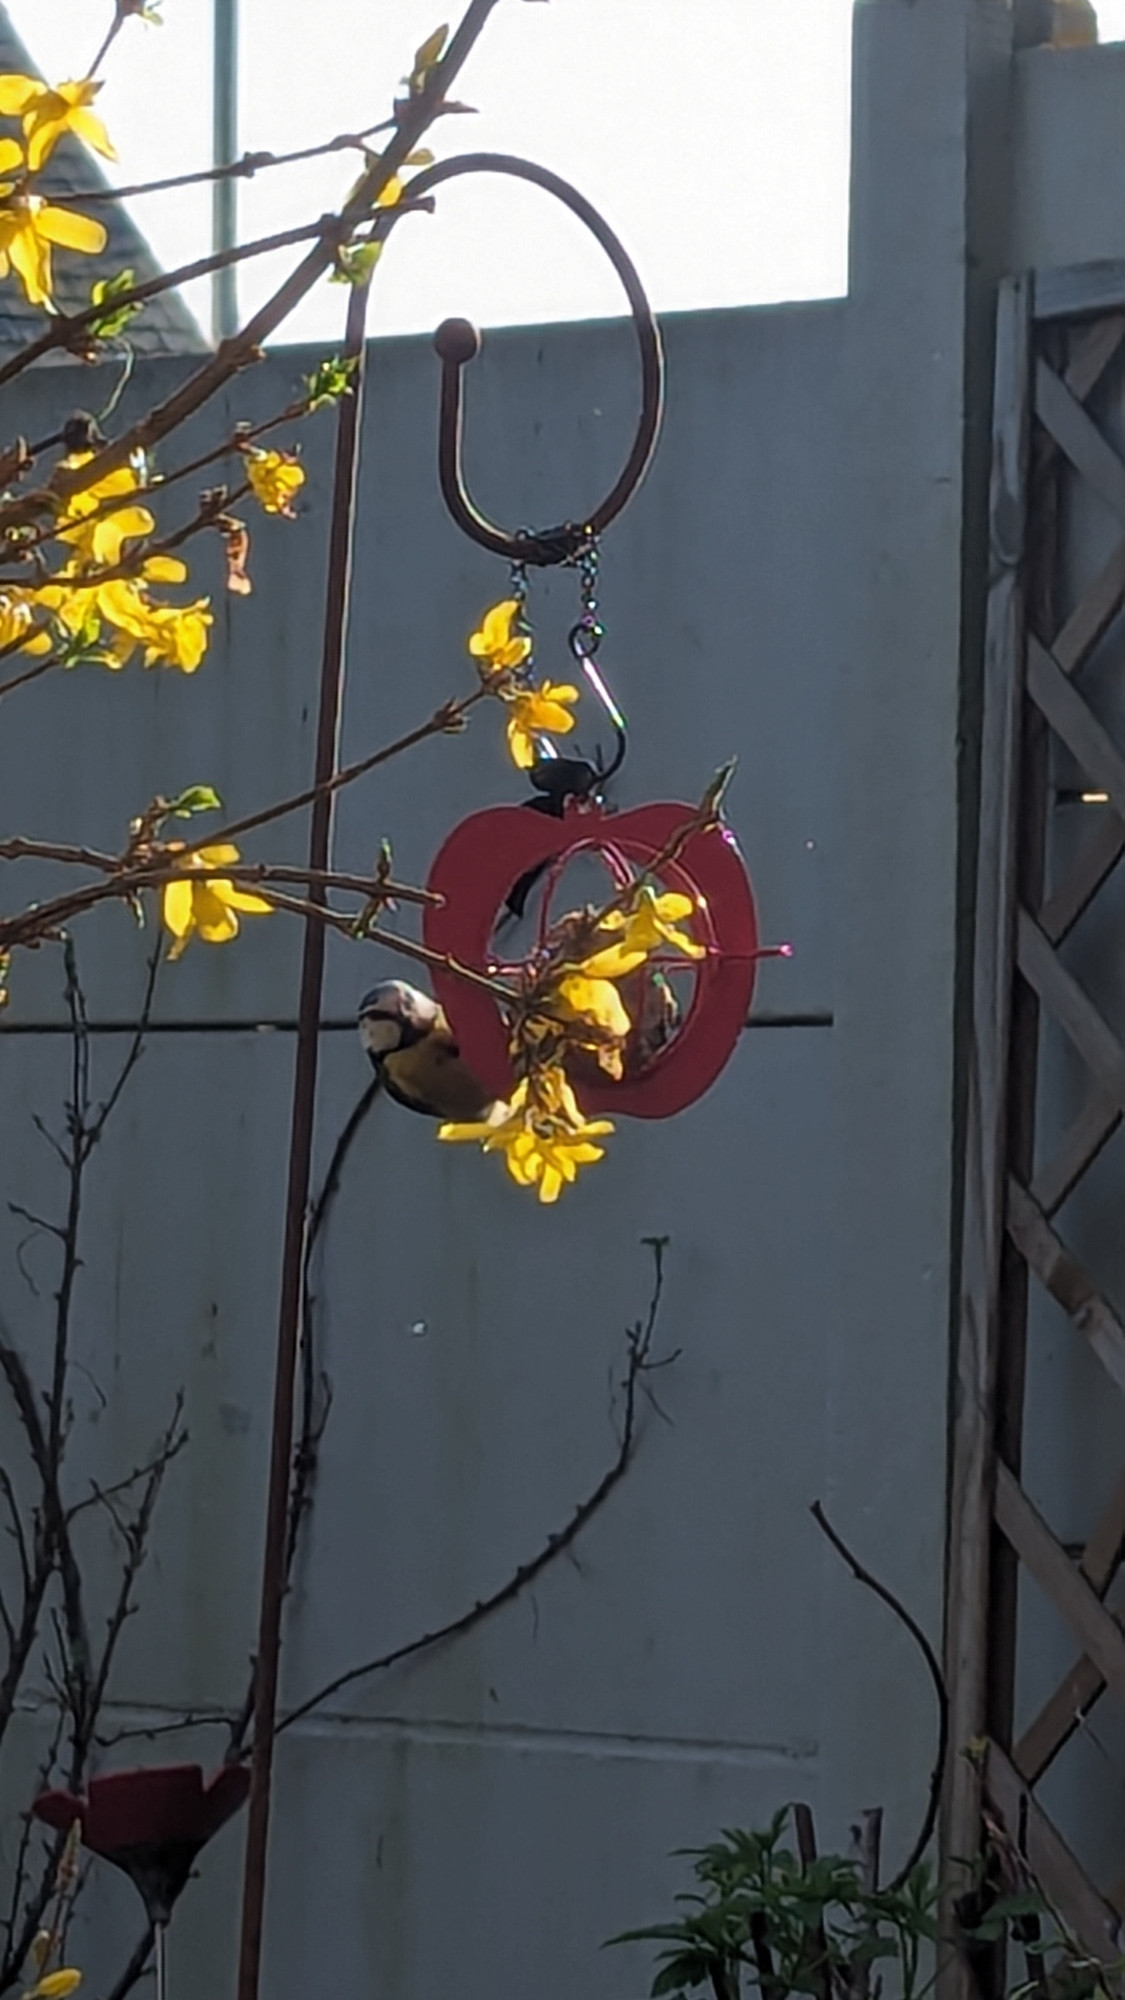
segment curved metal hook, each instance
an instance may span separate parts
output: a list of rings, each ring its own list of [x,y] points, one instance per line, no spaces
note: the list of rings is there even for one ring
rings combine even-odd
[[[457,525],[477,543],[510,561],[544,567],[568,562],[591,535],[599,534],[624,508],[646,472],[658,435],[662,411],[664,363],[659,331],[635,268],[619,240],[594,207],[568,183],[545,168],[511,155],[483,152],[456,157],[421,172],[409,182],[409,199],[414,204],[444,181],[471,172],[493,172],[530,182],[556,197],[589,229],[614,265],[628,299],[638,343],[642,380],[641,409],[636,433],[626,464],[608,496],[578,524],[568,522],[548,531],[509,533],[491,523],[475,506],[466,489],[462,466],[462,369],[480,350],[480,334],[465,320],[448,320],[438,330],[433,341],[443,364],[439,437],[439,476],[444,499]]]

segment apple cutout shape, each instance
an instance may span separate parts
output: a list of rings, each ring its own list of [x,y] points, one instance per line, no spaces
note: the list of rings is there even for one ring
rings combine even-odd
[[[748,874],[731,832],[720,826],[691,835],[676,861],[661,865],[660,884],[690,895],[698,905],[694,935],[707,946],[707,957],[694,962],[694,989],[682,1021],[664,1048],[638,1073],[616,1082],[608,1078],[571,1078],[584,1113],[655,1118],[675,1115],[704,1094],[730,1059],[748,1015],[760,952],[755,905]],[[693,816],[693,806],[662,801],[612,815],[588,804],[573,805],[560,820],[519,806],[492,807],[464,819],[448,836],[435,858],[426,886],[444,900],[426,907],[422,924],[425,945],[455,963],[486,972],[490,963],[490,943],[503,903],[519,879],[542,863],[564,863],[580,853],[615,852],[639,869],[647,868]],[[465,1060],[487,1089],[499,1097],[509,1097],[514,1086],[505,1022],[492,995],[442,966],[431,968],[435,994],[445,1010]]]

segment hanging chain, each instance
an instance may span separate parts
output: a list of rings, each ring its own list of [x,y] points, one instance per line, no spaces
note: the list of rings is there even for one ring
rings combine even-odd
[[[534,632],[527,609],[529,586],[527,564],[515,559],[509,565],[509,598],[515,601],[517,608],[513,623],[514,631],[531,642],[531,649],[522,665],[513,671],[513,679],[530,687],[535,660]]]
[[[519,606],[521,616],[528,594],[528,583],[527,564],[521,561],[513,561],[509,568],[509,595]]]
[[[568,643],[588,682],[610,718],[618,737],[618,751],[607,772],[601,770],[599,753],[599,776],[611,775],[620,766],[625,750],[625,717],[604,680],[598,659],[598,650],[607,632],[600,616],[598,593],[600,553],[596,535],[588,528],[572,562],[578,572],[582,615],[568,634]]]
[[[605,636],[605,628],[599,617],[598,585],[600,554],[596,536],[589,532],[572,560],[578,572],[582,615],[569,636],[569,643],[576,657],[584,661],[594,656]]]

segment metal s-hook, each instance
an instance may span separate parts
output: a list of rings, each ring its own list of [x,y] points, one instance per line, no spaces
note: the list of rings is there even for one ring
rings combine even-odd
[[[626,292],[636,333],[641,367],[641,408],[633,444],[621,474],[607,497],[578,523],[568,522],[546,531],[510,533],[489,521],[474,504],[466,489],[462,464],[462,369],[480,350],[480,335],[466,320],[448,320],[436,332],[434,343],[442,364],[439,434],[439,475],[444,500],[458,526],[475,542],[510,561],[544,567],[572,561],[582,546],[617,517],[637,488],[649,465],[660,427],[663,398],[663,354],[659,331],[638,275],[622,244],[594,207],[565,180],[534,163],[500,153],[477,153],[459,156],[422,171],[410,181],[410,199],[413,204],[443,182],[467,173],[492,172],[526,181],[557,197],[590,231],[612,262]]]

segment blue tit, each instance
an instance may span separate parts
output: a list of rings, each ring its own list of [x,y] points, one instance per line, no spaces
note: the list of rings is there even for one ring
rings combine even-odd
[[[452,1122],[475,1122],[486,1118],[494,1102],[461,1058],[444,1011],[431,996],[400,980],[387,980],[374,987],[361,1002],[358,1015],[359,1038],[388,1094],[399,1104],[422,1115]]]

